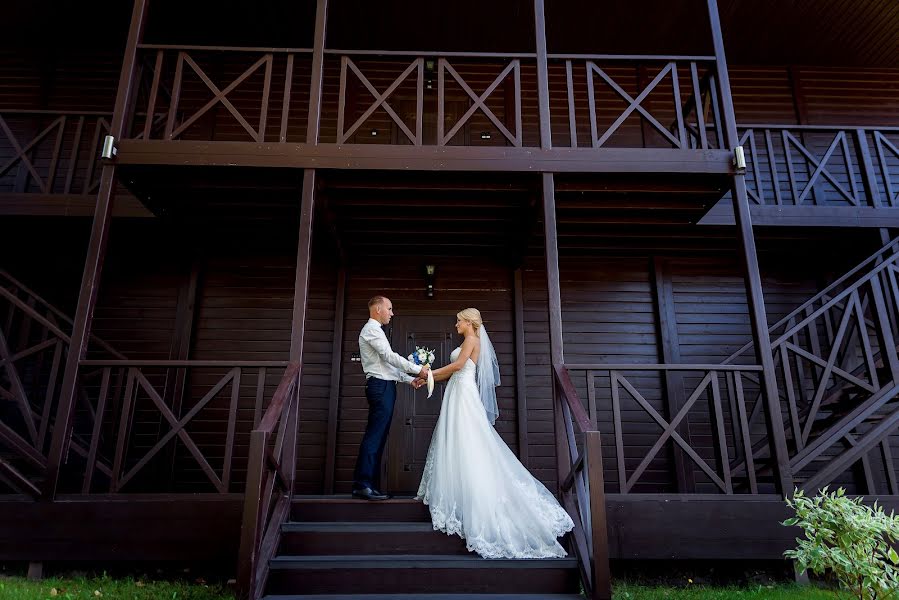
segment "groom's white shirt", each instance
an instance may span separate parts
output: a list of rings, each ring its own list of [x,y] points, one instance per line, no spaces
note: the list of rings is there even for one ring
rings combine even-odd
[[[393,351],[380,323],[374,319],[370,318],[361,331],[359,338],[360,356],[362,365],[366,378],[374,377],[382,380],[408,382],[415,378],[409,373],[417,375],[422,368]]]

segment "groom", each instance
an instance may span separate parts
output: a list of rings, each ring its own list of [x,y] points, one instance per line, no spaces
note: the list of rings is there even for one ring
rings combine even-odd
[[[370,500],[386,500],[392,496],[380,492],[380,466],[395,403],[397,381],[408,383],[418,390],[427,374],[428,367],[416,365],[392,350],[382,327],[388,324],[393,316],[392,302],[384,296],[374,296],[368,303],[370,318],[361,331],[359,341],[361,362],[366,378],[366,396],[369,406],[368,422],[360,447],[355,469],[352,497]]]

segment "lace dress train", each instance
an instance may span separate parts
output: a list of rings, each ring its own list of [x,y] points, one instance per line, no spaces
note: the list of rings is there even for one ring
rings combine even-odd
[[[446,388],[440,414],[432,438],[423,475],[417,495],[429,508],[434,528],[450,535],[456,534],[465,539],[467,548],[486,558],[545,558],[566,556],[566,552],[556,539],[573,528],[572,520],[548,489],[521,464],[489,422],[477,388],[474,362],[470,361],[451,377]],[[456,349],[450,359],[455,360],[460,350]]]

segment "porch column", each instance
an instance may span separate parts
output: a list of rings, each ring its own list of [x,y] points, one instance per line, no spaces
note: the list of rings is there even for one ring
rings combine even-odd
[[[762,389],[765,399],[766,424],[773,456],[777,463],[775,481],[779,494],[788,495],[793,492],[793,482],[777,385],[755,242],[753,233],[744,173],[734,173],[732,185],[732,200],[736,227],[741,244],[741,254],[746,272],[746,287],[757,362],[762,365]],[[716,0],[707,0],[708,10],[714,47],[721,101],[725,143],[730,150],[738,145],[738,137],[717,4]]]
[[[102,169],[89,244],[66,362],[61,385],[43,489],[43,498],[52,499],[56,494],[60,469],[65,460],[74,410],[80,361],[85,357],[89,341],[92,322],[107,245],[116,185],[116,168],[113,162],[104,162]],[[130,119],[133,98],[137,85],[134,77],[137,47],[142,38],[147,19],[148,0],[135,0],[131,20],[109,133],[118,142],[122,136]]]
[[[557,237],[556,214],[554,191],[554,174],[545,172],[542,176],[544,220],[545,254],[548,297],[548,309],[551,362],[552,366],[564,364],[560,284]],[[561,478],[569,469],[569,462],[566,432],[561,409],[557,397],[554,367],[551,368],[556,456],[557,472]],[[562,481],[556,482],[561,485]]]

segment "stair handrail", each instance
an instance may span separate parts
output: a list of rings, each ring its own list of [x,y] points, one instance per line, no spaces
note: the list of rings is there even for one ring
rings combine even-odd
[[[299,403],[301,361],[291,361],[288,366],[260,422],[251,432],[243,515],[238,562],[238,590],[241,597],[256,600],[262,597],[268,574],[268,564],[278,547],[281,527],[289,515],[296,470],[296,440]],[[272,437],[278,428],[273,450],[267,448]],[[273,504],[273,492],[278,495]]]
[[[575,524],[572,534],[580,571],[587,597],[593,600],[611,600],[611,588],[606,511],[600,433],[587,415],[565,364],[554,364],[553,377],[565,429],[568,460],[559,457],[558,479],[562,493],[562,502]],[[583,451],[578,450],[576,434],[584,437]],[[567,464],[568,472],[562,472],[562,464]]]
[[[820,291],[811,298],[769,327],[769,332],[775,331],[797,317],[821,299],[831,295],[833,291],[859,272],[865,269],[872,264],[876,264],[880,261],[886,262],[889,258],[893,258],[899,251],[899,237],[892,240],[866,259],[844,274],[824,289]],[[721,364],[730,364],[749,349],[753,347],[755,342],[751,340],[723,361]],[[892,257],[885,256],[889,253],[893,253]]]

